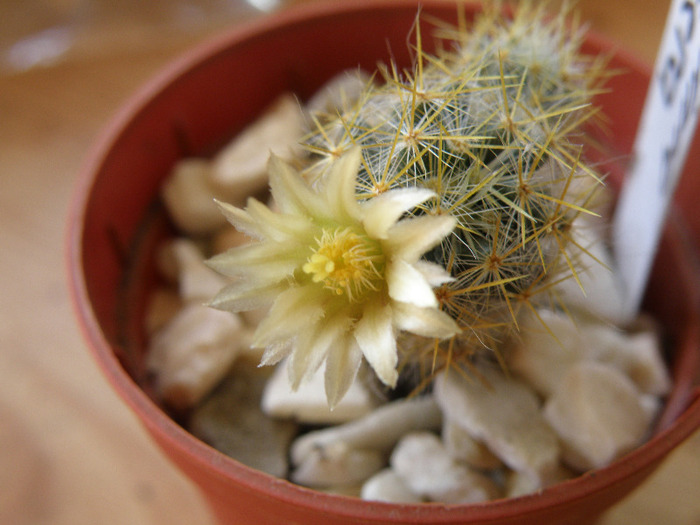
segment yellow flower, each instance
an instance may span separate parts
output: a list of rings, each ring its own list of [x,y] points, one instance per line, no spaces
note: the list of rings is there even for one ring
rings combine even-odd
[[[274,156],[270,162],[270,185],[277,212],[251,197],[245,210],[223,203],[218,203],[226,217],[236,228],[252,237],[253,243],[232,249],[209,260],[210,266],[235,280],[212,299],[214,308],[237,312],[256,308],[272,303],[268,315],[258,326],[253,338],[253,346],[265,349],[261,364],[275,364],[287,356],[291,383],[294,388],[313,375],[325,360],[325,389],[331,408],[341,399],[354,380],[363,356],[383,383],[394,388],[398,377],[396,335],[403,330],[425,337],[449,338],[459,331],[456,322],[441,310],[432,288],[451,279],[442,267],[419,259],[425,252],[439,243],[455,226],[454,217],[426,215],[399,220],[404,213],[434,196],[431,190],[412,188],[393,190],[359,203],[355,196],[356,179],[361,160],[360,148],[355,148],[334,162],[323,186],[317,191],[311,188],[293,168]]]

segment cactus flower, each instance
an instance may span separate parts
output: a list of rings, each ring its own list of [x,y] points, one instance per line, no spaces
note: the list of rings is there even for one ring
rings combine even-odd
[[[423,214],[412,218],[400,218],[436,195],[431,190],[420,188],[393,189],[366,201],[358,201],[355,191],[361,160],[360,148],[354,148],[333,162],[322,188],[312,188],[295,169],[278,158],[272,157],[269,168],[271,193],[276,206],[275,211],[251,197],[244,210],[221,202],[220,207],[233,226],[255,239],[249,244],[234,248],[209,260],[209,266],[234,280],[210,302],[215,308],[236,312],[271,305],[267,316],[259,325],[253,337],[253,346],[265,349],[261,364],[272,365],[287,357],[291,383],[294,388],[314,374],[325,361],[325,385],[329,406],[334,406],[343,396],[354,380],[363,356],[381,381],[392,388],[396,385],[398,357],[396,338],[401,330],[425,337],[448,338],[459,332],[458,324],[442,310],[432,288],[452,279],[441,266],[420,259],[423,254],[437,245],[454,229],[456,221],[452,216]]]

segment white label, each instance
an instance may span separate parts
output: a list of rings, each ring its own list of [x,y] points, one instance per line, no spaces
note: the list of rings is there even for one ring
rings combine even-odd
[[[625,314],[629,318],[635,315],[641,301],[671,198],[684,164],[696,127],[700,105],[699,85],[700,79],[700,0],[674,0],[671,6],[637,134],[632,167],[623,186],[613,224],[613,245],[619,278],[624,288]]]

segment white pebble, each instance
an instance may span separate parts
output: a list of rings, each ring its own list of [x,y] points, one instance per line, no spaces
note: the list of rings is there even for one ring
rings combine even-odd
[[[292,390],[286,365],[284,362],[276,367],[275,371],[266,384],[262,400],[262,408],[265,413],[276,418],[291,418],[301,423],[314,424],[333,424],[344,423],[361,417],[372,411],[376,406],[375,398],[370,394],[360,381],[354,381],[347,393],[332,411],[329,407],[325,390],[324,378],[325,366],[321,367],[317,373],[309,380],[302,383],[296,391]]]
[[[582,359],[583,354],[588,347],[579,328],[570,317],[563,313],[541,308],[536,315],[530,315],[521,320],[520,339],[510,348],[506,358],[510,369],[516,372],[545,397],[551,395],[556,389],[561,379],[572,365]]]
[[[291,462],[296,465],[301,464],[307,456],[317,451],[322,451],[340,444],[353,449],[372,449],[388,453],[403,435],[413,430],[439,430],[442,423],[442,415],[432,396],[425,396],[420,398],[399,400],[382,405],[362,418],[347,423],[310,432],[297,438],[291,446]]]
[[[191,407],[204,397],[225,376],[240,350],[239,334],[242,324],[238,317],[227,312],[218,311],[203,305],[194,303],[183,308],[160,330],[153,335],[148,353],[147,368],[156,376],[155,386],[159,397],[175,407],[181,409]]]
[[[302,462],[296,465],[291,475],[291,481],[309,487],[332,487],[353,485],[361,483],[386,466],[386,456],[378,450],[354,449],[342,443],[336,443],[331,446],[315,450],[306,456]]]
[[[649,421],[654,421],[661,411],[663,407],[663,402],[661,397],[654,395],[641,393],[640,398],[640,403],[646,414]]]
[[[659,395],[665,394],[670,387],[670,379],[661,355],[661,349],[657,334],[651,331],[629,334],[611,325],[598,323],[576,322],[562,312],[540,309],[536,315],[528,316],[522,320],[520,338],[509,350],[507,357],[509,367],[530,383],[541,395],[548,397],[557,389],[561,380],[572,366],[582,360],[607,362],[632,379],[642,392]]]
[[[533,482],[532,478],[520,472],[511,470],[506,473],[505,480],[505,496],[509,498],[523,496],[521,495],[532,494],[547,487],[539,483]],[[561,465],[558,470],[552,475],[547,486],[562,482],[575,476],[575,473]]]
[[[248,466],[277,477],[287,477],[289,468],[288,455],[289,444],[299,431],[295,422],[275,420],[264,415],[260,408],[260,399],[268,371],[257,366],[257,363],[244,358],[238,358],[221,383],[200,403],[195,407],[189,418],[188,427],[195,436],[223,453]]]
[[[170,247],[178,268],[178,282],[180,297],[186,302],[207,303],[228,283],[227,279],[209,267],[204,262],[204,255],[195,243],[187,239],[182,238],[173,240]]]
[[[598,360],[610,364],[630,378],[641,392],[657,396],[662,396],[668,393],[671,387],[671,379],[661,352],[661,344],[657,333],[650,331],[628,334],[621,332],[613,332],[607,327],[599,327],[608,338],[609,345],[603,346],[603,337],[599,339],[602,349]]]
[[[573,367],[562,380],[558,389],[545,405],[544,414],[561,439],[563,451],[563,460],[571,467],[581,471],[602,467],[639,445],[645,438],[650,422],[648,411],[644,407],[637,389],[630,380],[611,366],[595,362],[581,362]]]
[[[424,431],[409,433],[401,439],[392,453],[390,461],[391,466],[411,492],[437,502],[450,503],[474,503],[491,500],[499,496],[499,490],[494,482],[482,474],[462,464],[458,464],[448,453],[438,436],[432,433]]]
[[[534,482],[545,485],[558,468],[560,451],[557,437],[540,412],[540,402],[533,390],[524,383],[512,378],[506,378],[500,370],[482,367],[479,371],[484,377],[486,384],[476,378],[470,381],[453,371],[438,375],[435,384],[435,396],[446,417],[466,430],[476,439],[482,442],[508,466],[529,476]]]
[[[465,463],[474,468],[482,470],[491,470],[499,468],[503,465],[501,460],[488,449],[483,443],[476,440],[462,427],[456,424],[448,418],[445,418],[441,434],[443,442],[447,450],[455,460]]]
[[[625,324],[631,321],[623,305],[623,295],[620,282],[612,270],[614,266],[612,255],[606,245],[601,229],[605,227],[606,222],[601,218],[579,216],[570,231],[573,238],[573,242],[587,252],[581,254],[581,260],[577,272],[578,281],[572,278],[563,280],[555,286],[555,292],[562,301],[569,307],[580,311],[600,321],[608,322],[619,325]]]
[[[162,191],[162,196],[169,214],[175,224],[186,233],[193,235],[203,235],[211,233],[227,224],[225,218],[216,205],[214,199],[219,197],[218,193],[209,181],[211,168],[209,160],[194,158],[180,160],[164,184]]]
[[[248,197],[266,188],[268,183],[267,164],[271,153],[284,158],[291,158],[303,134],[303,114],[295,97],[290,94],[284,94],[277,99],[258,119],[247,127],[219,152],[213,160],[208,180],[216,190],[218,196],[236,206],[242,206]]]
[[[420,503],[425,500],[412,492],[397,473],[390,468],[385,468],[372,476],[363,484],[361,492],[361,498],[365,500],[374,501],[380,501],[392,503]]]

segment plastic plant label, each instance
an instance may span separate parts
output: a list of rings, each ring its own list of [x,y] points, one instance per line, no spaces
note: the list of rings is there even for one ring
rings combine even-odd
[[[630,318],[636,314],[641,301],[671,198],[685,162],[690,144],[694,135],[700,108],[700,95],[698,91],[700,79],[700,0],[673,0],[670,9],[635,142],[633,163],[622,190],[613,224],[613,246],[619,277],[624,288],[625,304],[625,316]]]

